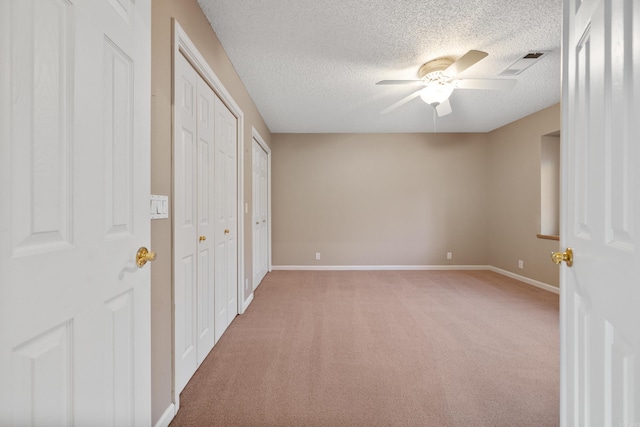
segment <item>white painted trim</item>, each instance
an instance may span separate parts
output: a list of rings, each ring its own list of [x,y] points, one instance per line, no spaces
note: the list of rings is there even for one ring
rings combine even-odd
[[[270,149],[267,153],[268,163],[268,217],[269,215],[268,222],[268,272],[272,271],[272,157]]]
[[[171,403],[167,408],[159,419],[154,426],[155,427],[168,427],[170,423],[173,419],[175,416],[177,412],[174,403]]]
[[[186,33],[174,17],[174,55],[181,52],[197,71],[201,74],[203,78],[212,88],[224,103],[239,120],[244,119],[244,115],[239,106],[200,53]]]
[[[321,266],[315,266],[283,265],[277,266],[273,265],[272,270],[290,270],[331,271],[362,271],[373,270],[377,271],[386,270],[392,271],[405,270],[489,270],[491,266],[485,265],[355,265]]]
[[[411,270],[416,271],[439,270],[443,271],[450,270],[488,270],[500,274],[553,293],[559,294],[559,288],[545,283],[492,266],[486,265],[358,265],[320,266],[279,265],[281,266],[272,266],[273,270],[292,271],[298,270],[301,271],[392,271]]]
[[[253,291],[249,296],[246,301],[243,305],[243,313],[251,303],[253,300],[254,296]]]
[[[252,125],[252,136],[265,151],[268,154],[272,153],[271,152],[270,148],[264,140],[256,129]]]
[[[272,264],[272,191],[271,187],[272,183],[271,178],[271,163],[272,159],[271,154],[271,149],[264,140],[256,129],[252,125],[252,139],[256,141],[260,147],[264,150],[267,155],[267,208],[268,212],[267,225],[267,235],[268,247],[267,260],[268,272],[272,271],[271,262]],[[253,278],[256,273],[252,271],[252,293],[257,288],[257,284],[253,282]],[[255,189],[251,190],[255,192]]]
[[[173,46],[172,69],[172,84],[175,84],[175,62],[178,55],[182,54],[207,83],[237,119],[237,192],[238,196],[237,205],[237,254],[238,260],[237,269],[237,300],[238,314],[243,314],[245,305],[244,296],[244,175],[244,114],[236,102],[183,29],[177,20],[173,17]],[[174,356],[173,393],[173,403],[178,409],[179,401],[179,395],[175,390],[176,379],[175,358]],[[172,113],[172,124],[176,121]],[[172,259],[172,271],[174,261]]]
[[[559,288],[533,279],[510,272],[496,267],[490,266],[489,270],[497,273],[514,279],[525,283],[542,289],[554,293],[559,294]]]

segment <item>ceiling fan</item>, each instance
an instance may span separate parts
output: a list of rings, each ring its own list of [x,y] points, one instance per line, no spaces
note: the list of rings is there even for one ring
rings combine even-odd
[[[456,79],[457,75],[486,57],[488,53],[476,50],[471,50],[455,61],[452,57],[443,57],[432,60],[422,65],[418,72],[420,80],[383,80],[376,83],[376,85],[412,85],[421,86],[421,88],[382,111],[381,114],[385,114],[420,96],[424,102],[433,106],[440,117],[452,113],[449,97],[455,89],[481,89],[492,90],[509,89],[515,86],[517,80],[513,79]]]

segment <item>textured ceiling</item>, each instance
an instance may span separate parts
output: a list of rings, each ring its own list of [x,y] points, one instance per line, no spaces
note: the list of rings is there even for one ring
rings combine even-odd
[[[489,131],[559,102],[560,98],[560,56],[562,0],[398,0],[198,0],[230,59],[271,131],[275,133],[385,132],[434,132],[434,109],[417,98],[383,116],[379,112],[416,90],[416,86],[376,86],[376,82],[387,79],[416,79],[421,64],[441,56],[459,57],[471,49],[486,51],[489,56],[457,76],[467,78],[498,78],[499,73],[530,50],[552,51],[517,77],[516,87],[506,91],[455,90],[450,98],[453,114],[435,118],[435,132],[482,132]]]

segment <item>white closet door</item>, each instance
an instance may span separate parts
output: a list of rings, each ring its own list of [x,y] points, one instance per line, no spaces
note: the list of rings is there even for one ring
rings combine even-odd
[[[267,274],[269,267],[269,221],[269,207],[268,203],[269,191],[269,181],[268,177],[269,173],[268,166],[268,153],[262,149],[260,156],[260,222],[261,228],[260,230],[261,236],[260,240],[261,244],[260,271],[260,281]]]
[[[215,120],[215,244],[215,317],[216,341],[220,338],[228,326],[238,313],[237,300],[238,289],[237,280],[238,271],[237,248],[237,203],[238,199],[236,178],[237,134],[237,119],[220,100],[216,97]]]
[[[176,133],[174,150],[175,186],[174,196],[175,260],[175,311],[176,379],[178,392],[182,390],[200,364],[211,350],[215,342],[214,309],[214,199],[213,195],[214,163],[214,116],[216,96],[213,91],[197,73],[183,56],[179,55],[176,61],[175,107]]]
[[[198,76],[197,87],[197,147],[198,151],[197,162],[198,190],[198,238],[193,240],[197,247],[198,258],[197,263],[197,355],[198,365],[203,361],[215,344],[214,309],[214,212],[213,182],[214,178],[214,156],[215,152],[214,141],[214,113],[216,96],[213,91],[200,76]]]
[[[253,265],[253,289],[255,290],[268,271],[268,155],[259,143],[254,138],[252,151],[253,157]]]
[[[260,211],[259,207],[260,203],[260,156],[259,151],[262,149],[254,138],[252,145],[252,193],[253,223],[252,227],[253,233],[253,260],[252,264],[253,268],[253,288],[255,291],[260,279],[259,269],[260,263],[261,234],[260,236]]]
[[[174,109],[175,118],[174,153],[174,221],[174,293],[175,315],[175,352],[176,386],[177,394],[181,391],[198,367],[197,346],[197,298],[198,294],[197,281],[198,276],[197,267],[198,254],[197,250],[198,228],[197,184],[198,180],[197,165],[198,140],[197,135],[197,90],[199,76],[182,55],[178,55],[175,62]]]
[[[138,268],[135,257],[139,247],[149,245],[150,0],[120,1],[6,0],[0,1],[0,250],[0,425],[150,425],[150,267]]]

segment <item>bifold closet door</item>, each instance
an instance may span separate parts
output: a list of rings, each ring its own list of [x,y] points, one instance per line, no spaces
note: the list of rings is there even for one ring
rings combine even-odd
[[[198,153],[197,157],[198,213],[198,236],[196,240],[198,257],[197,262],[197,313],[196,317],[197,335],[197,360],[199,365],[209,353],[215,344],[214,311],[214,260],[214,199],[213,190],[215,145],[214,116],[216,96],[213,91],[200,76],[198,76],[197,97],[197,147]]]
[[[215,169],[214,173],[215,215],[215,319],[216,341],[220,338],[228,326],[238,313],[237,298],[238,289],[237,278],[238,271],[237,244],[237,204],[238,200],[237,187],[237,119],[218,97],[216,98],[215,119]]]
[[[176,390],[181,391],[215,343],[214,312],[214,262],[212,218],[213,206],[214,127],[215,95],[212,90],[197,73],[183,56],[176,57],[175,111],[174,176],[174,264],[175,340]]]
[[[253,277],[253,289],[255,290],[268,271],[268,166],[268,155],[259,143],[254,139],[252,152],[253,158],[252,166],[253,172]]]

